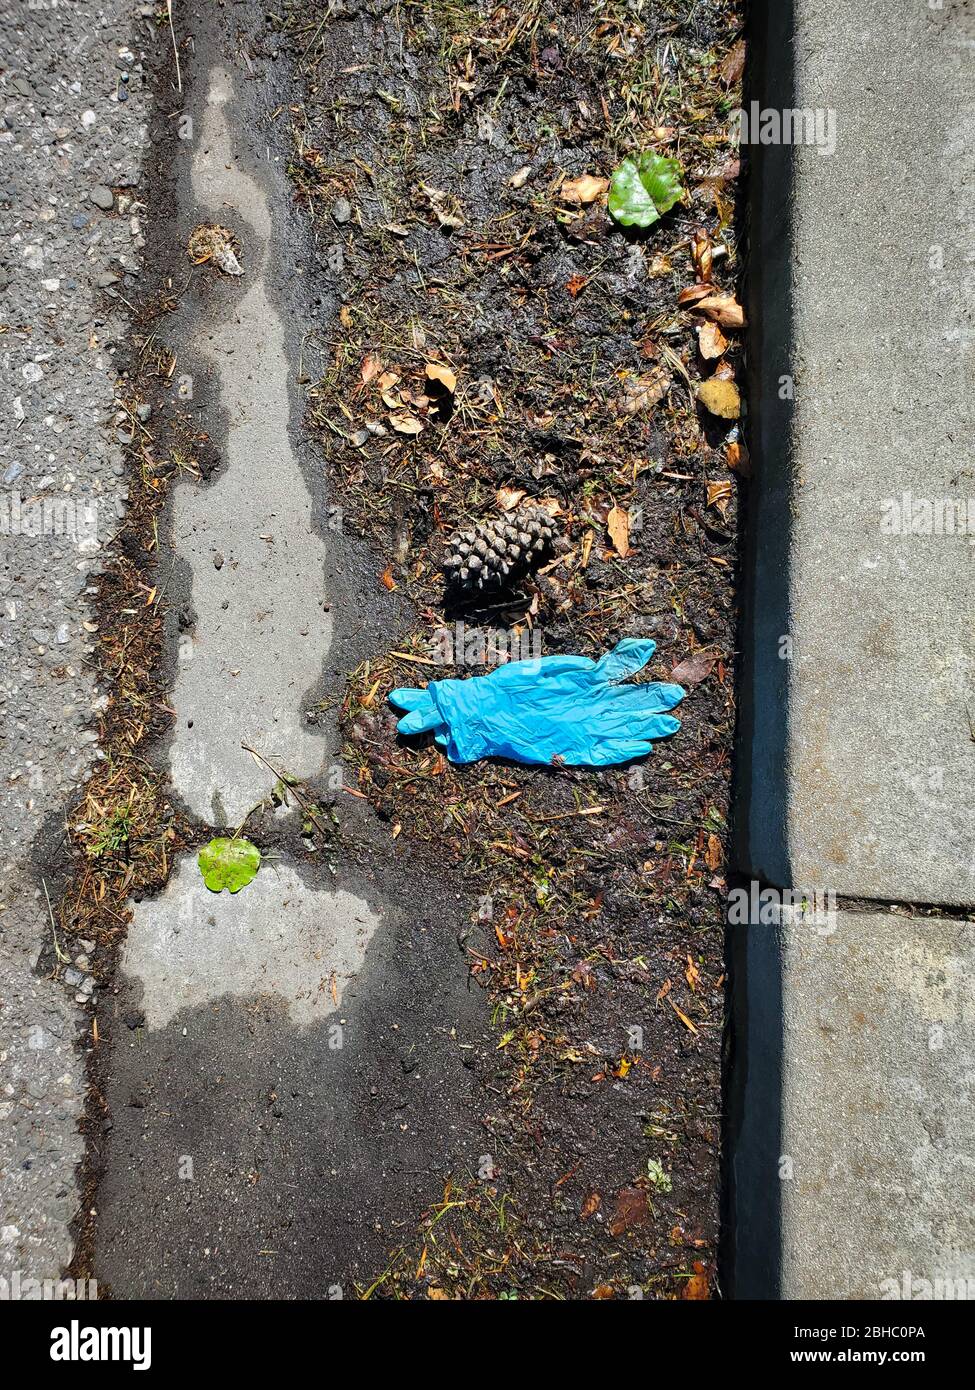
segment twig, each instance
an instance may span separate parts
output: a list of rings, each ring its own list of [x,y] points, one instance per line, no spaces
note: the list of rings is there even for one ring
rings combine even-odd
[[[59,961],[63,963],[70,963],[71,958],[62,951],[58,942],[54,916],[46,881],[42,875],[42,883],[44,890],[52,929],[52,933],[56,955]]]
[[[242,741],[241,747],[263,763],[286,788],[292,791],[301,806],[325,840],[329,838],[328,831],[317,815],[313,804],[300,790],[295,779],[291,778],[289,774],[283,773],[276,768],[260,753]]]
[[[178,90],[181,94],[182,88],[180,66],[177,45],[173,23],[172,6],[172,0],[167,0],[167,14],[171,35],[176,67]]]

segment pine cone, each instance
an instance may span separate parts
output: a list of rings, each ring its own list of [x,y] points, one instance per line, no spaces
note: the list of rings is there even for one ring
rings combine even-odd
[[[448,585],[457,591],[474,594],[487,590],[504,588],[520,579],[539,565],[552,546],[554,535],[553,520],[543,511],[533,506],[522,506],[499,518],[487,520],[455,534],[450,540],[444,568]]]

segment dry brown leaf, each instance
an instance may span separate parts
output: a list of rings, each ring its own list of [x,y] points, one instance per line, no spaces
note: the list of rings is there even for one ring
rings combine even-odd
[[[709,297],[713,297],[713,285],[698,283],[680,291],[677,302],[679,307],[687,307]]]
[[[710,282],[713,256],[713,250],[710,237],[704,228],[699,227],[694,229],[691,235],[691,250],[693,263],[700,282]]]
[[[507,487],[502,487],[497,490],[496,497],[499,506],[505,511],[512,511],[526,495],[526,490]]]
[[[727,509],[732,499],[732,484],[726,479],[722,482],[708,482],[708,507],[714,507],[722,516],[723,521],[727,516]]]
[[[389,416],[391,426],[400,433],[414,436],[419,434],[423,428],[422,422],[414,416],[405,413],[399,414],[394,413]]]
[[[610,187],[607,179],[591,175],[583,175],[578,178],[564,182],[560,191],[561,197],[567,202],[586,205],[593,202],[603,194]]]
[[[680,1021],[693,1033],[697,1035],[698,1029],[688,1016],[682,1012],[672,999],[667,1000]]]
[[[607,531],[614,548],[621,558],[625,558],[630,554],[629,539],[629,516],[627,510],[614,505],[607,517]]]
[[[421,183],[420,190],[427,199],[441,226],[456,229],[464,225],[464,220],[461,214],[459,201],[454,197],[446,192]]]
[[[671,380],[670,375],[664,367],[658,366],[650,373],[643,377],[626,379],[624,386],[623,409],[629,414],[636,414],[653,407],[667,394]]]
[[[682,1294],[682,1298],[688,1300],[708,1300],[710,1295],[707,1277],[700,1274],[694,1274],[687,1279]]]
[[[729,468],[740,473],[744,477],[751,477],[751,460],[746,446],[739,441],[728,442],[725,448],[726,461]]]
[[[719,71],[721,80],[726,86],[730,86],[737,82],[743,74],[746,56],[746,42],[740,38],[732,47],[721,64]]]
[[[685,975],[688,985],[692,992],[696,991],[697,984],[700,983],[700,972],[691,955],[687,954],[687,966],[685,971]]]
[[[670,680],[681,685],[692,686],[698,684],[709,676],[716,660],[716,656],[696,652],[674,667],[670,674]]]
[[[447,367],[437,363],[427,362],[425,369],[427,379],[441,384],[451,394],[456,390],[457,380],[455,373]]]
[[[727,349],[729,344],[720,327],[716,322],[709,321],[697,326],[698,341],[700,354],[706,360],[713,360],[721,357]]]
[[[741,404],[739,391],[733,380],[715,376],[701,383],[697,388],[697,396],[700,401],[711,414],[725,419],[737,419],[740,414]]]
[[[591,1216],[600,1208],[601,1202],[601,1197],[598,1191],[591,1191],[582,1204],[580,1215],[584,1221]]]
[[[187,249],[189,258],[196,264],[211,262],[224,274],[236,277],[244,274],[235,251],[235,239],[232,233],[226,228],[216,224],[201,224],[194,228],[189,237]]]
[[[703,313],[724,327],[741,328],[746,325],[743,309],[734,296],[726,293],[722,293],[698,299],[694,306],[695,312]]]
[[[361,378],[364,385],[369,385],[379,373],[381,369],[381,363],[379,357],[374,354],[368,354],[362,359],[361,368]]]
[[[632,1187],[623,1189],[617,1194],[615,1210],[608,1224],[608,1228],[613,1237],[618,1236],[631,1227],[643,1224],[650,1218],[650,1210],[646,1192],[641,1188]]]

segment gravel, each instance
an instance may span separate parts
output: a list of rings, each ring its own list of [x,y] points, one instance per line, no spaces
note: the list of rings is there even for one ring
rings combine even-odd
[[[152,7],[111,0],[95,4],[0,0],[4,55],[0,86],[0,158],[7,173],[0,182],[0,284],[9,331],[1,339],[5,389],[0,405],[0,899],[0,1274],[56,1278],[72,1255],[68,1226],[78,1202],[75,1170],[83,1151],[77,1125],[84,1098],[84,1058],[77,1044],[95,988],[89,976],[71,966],[54,981],[36,972],[37,959],[52,937],[42,880],[66,809],[72,805],[98,752],[94,687],[89,662],[96,634],[85,630],[102,544],[117,530],[123,497],[121,452],[114,441],[113,346],[124,332],[124,301],[138,292],[142,242],[136,186],[147,138],[143,60],[147,45],[163,42],[151,21]]]

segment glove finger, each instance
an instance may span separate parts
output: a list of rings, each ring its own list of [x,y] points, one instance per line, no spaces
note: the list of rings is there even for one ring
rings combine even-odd
[[[675,733],[680,729],[681,725],[679,720],[667,714],[655,714],[649,713],[635,721],[632,731],[636,737],[652,740],[667,737]]]
[[[628,638],[620,641],[611,651],[604,654],[596,665],[595,676],[607,682],[616,682],[636,673],[644,667],[651,658],[656,648],[655,642],[650,639],[640,639]]]
[[[627,740],[606,740],[597,744],[593,750],[591,759],[594,766],[605,766],[647,756],[652,750],[652,743],[638,739]]]
[[[408,736],[426,732],[432,729],[442,729],[446,728],[436,707],[431,700],[429,707],[420,707],[411,711],[400,719],[397,724],[397,731],[402,735]]]
[[[442,724],[442,717],[428,689],[412,688],[406,687],[393,690],[388,697],[389,702],[410,711],[397,722],[397,730],[401,735],[407,736],[425,732]]]
[[[389,702],[406,710],[413,710],[427,702],[431,698],[427,689],[404,687],[392,690],[387,698]]]
[[[655,682],[635,688],[640,700],[641,707],[647,710],[665,711],[673,708],[684,699],[686,692],[680,685],[660,682]]]
[[[654,682],[644,685],[617,687],[606,693],[610,698],[605,710],[614,715],[630,714],[637,716],[643,713],[661,712],[672,708],[684,698],[686,692],[678,685]]]

